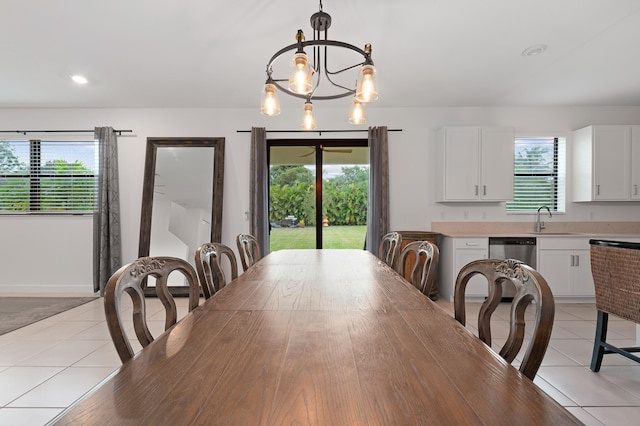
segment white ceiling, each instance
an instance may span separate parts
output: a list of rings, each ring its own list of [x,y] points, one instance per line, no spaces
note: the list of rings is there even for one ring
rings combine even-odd
[[[309,17],[319,9],[317,0],[118,0],[98,1],[76,0],[0,0],[0,107],[258,107],[267,61],[280,47],[293,43],[296,29],[303,29],[311,39]],[[380,85],[380,100],[373,107],[472,106],[640,106],[640,0],[323,0],[324,11],[334,18],[328,36],[361,47],[371,42]],[[524,58],[520,53],[532,44],[548,44],[548,50],[542,55]],[[68,77],[75,73],[85,74],[90,81],[87,86],[76,86]]]

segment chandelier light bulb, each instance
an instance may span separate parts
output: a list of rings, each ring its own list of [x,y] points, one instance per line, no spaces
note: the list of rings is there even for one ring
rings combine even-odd
[[[318,126],[313,115],[313,106],[311,102],[307,101],[304,105],[304,114],[302,126],[303,130],[313,130]]]
[[[294,54],[293,65],[289,78],[289,89],[300,94],[307,94],[311,92],[312,84],[312,76],[311,67],[308,60],[308,56],[303,52]]]
[[[363,65],[361,70],[362,74],[362,78],[358,86],[356,93],[356,99],[361,102],[367,103],[368,102],[373,102],[377,100],[379,96],[377,86],[377,79],[375,71],[375,67],[372,65]]]
[[[271,83],[267,83],[264,87],[262,94],[261,111],[262,114],[268,116],[274,116],[280,114],[280,105],[278,96],[276,90],[276,86]]]
[[[363,107],[361,102],[354,98],[353,102],[354,104],[349,119],[349,123],[356,125],[366,124],[366,120]]]

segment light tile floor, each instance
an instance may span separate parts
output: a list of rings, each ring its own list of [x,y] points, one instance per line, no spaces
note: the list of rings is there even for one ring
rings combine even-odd
[[[105,324],[102,299],[94,301],[10,333],[0,336],[0,425],[43,425],[100,382],[120,365]],[[614,354],[605,356],[600,373],[592,373],[589,368],[595,324],[595,309],[593,304],[560,304],[556,304],[556,317],[551,341],[542,365],[534,382],[587,425],[617,425],[630,424],[640,418],[640,365]],[[611,318],[609,328],[610,340],[620,345],[635,345],[635,326],[631,322]],[[496,345],[506,338],[508,305],[502,304],[496,313],[492,328]],[[150,299],[151,329],[156,332],[162,329],[163,321],[161,308],[156,299]],[[181,297],[177,300],[180,318],[186,313],[186,299]],[[474,318],[480,304],[470,304],[467,318]],[[439,301],[439,306],[452,313],[451,303]]]

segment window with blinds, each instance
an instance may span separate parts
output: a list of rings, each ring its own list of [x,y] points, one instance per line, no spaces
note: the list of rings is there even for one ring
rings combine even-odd
[[[565,146],[564,139],[550,137],[548,138],[516,138],[514,145],[515,154],[514,173],[514,200],[506,203],[506,212],[536,212],[540,206],[548,206],[552,212],[565,212]]]
[[[96,204],[98,165],[98,141],[52,141],[30,140],[0,140],[0,214],[69,213],[86,213],[93,212]]]

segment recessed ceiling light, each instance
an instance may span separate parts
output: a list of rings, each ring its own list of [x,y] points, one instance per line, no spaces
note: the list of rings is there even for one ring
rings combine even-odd
[[[537,44],[531,46],[527,48],[522,52],[522,56],[528,57],[533,56],[539,55],[545,52],[548,46],[545,44]]]
[[[88,82],[87,78],[81,75],[72,75],[71,78],[75,83],[80,84],[87,84]]]

